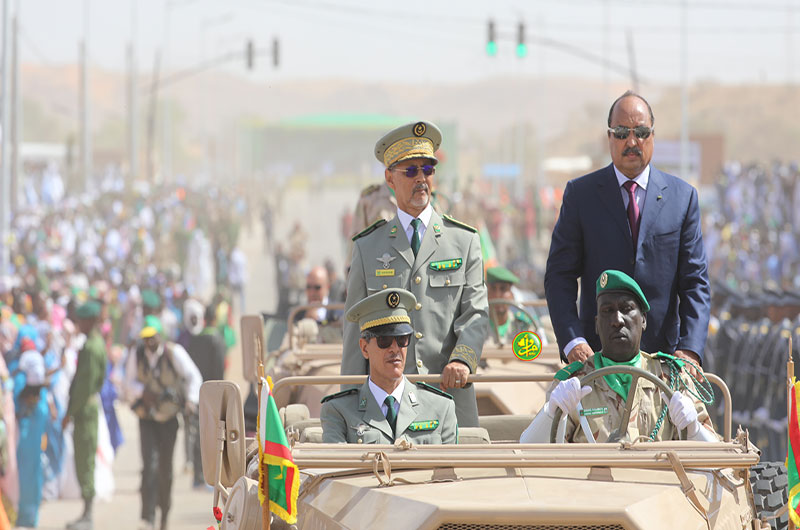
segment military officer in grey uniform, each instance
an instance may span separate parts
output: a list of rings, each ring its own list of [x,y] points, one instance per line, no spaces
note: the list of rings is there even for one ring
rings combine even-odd
[[[369,363],[369,379],[359,388],[352,388],[324,398],[320,416],[323,429],[323,441],[329,443],[376,443],[391,444],[400,438],[416,444],[457,443],[457,427],[455,406],[451,396],[432,386],[422,383],[412,383],[403,375],[407,350],[413,331],[409,314],[416,307],[417,301],[413,294],[403,289],[388,289],[369,296],[350,308],[346,316],[349,321],[357,324],[360,331],[359,353]]]
[[[446,215],[441,216],[430,206],[432,183],[437,161],[435,153],[441,142],[441,133],[435,125],[422,121],[402,126],[388,133],[376,144],[375,155],[386,166],[385,181],[394,191],[398,206],[397,213],[390,221],[379,220],[355,236],[345,307],[347,311],[367,296],[391,288],[403,288],[413,293],[418,302],[410,316],[415,333],[408,348],[405,373],[442,373],[441,389],[453,395],[459,424],[464,427],[478,426],[477,404],[469,376],[476,372],[488,326],[488,306],[479,238],[476,230]],[[346,321],[344,328],[344,344],[341,374],[367,374],[368,365],[358,349],[359,328]]]

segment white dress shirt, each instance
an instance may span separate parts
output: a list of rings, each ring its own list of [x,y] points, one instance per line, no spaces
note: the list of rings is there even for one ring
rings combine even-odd
[[[431,219],[433,209],[430,202],[417,218],[422,221],[418,229],[420,237],[420,242],[421,242]],[[398,217],[410,243],[413,236],[413,227],[411,226],[411,222],[414,218],[409,214],[398,208]]]
[[[370,377],[368,383],[371,393],[379,405],[384,416],[387,414],[388,407],[384,402],[387,396],[390,395],[374,383]],[[405,377],[403,377],[400,383],[391,394],[395,399],[394,407],[396,416],[399,413],[400,403],[403,393],[405,381]]]

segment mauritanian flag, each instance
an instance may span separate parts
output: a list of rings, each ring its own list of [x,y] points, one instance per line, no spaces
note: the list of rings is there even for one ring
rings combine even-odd
[[[259,452],[260,463],[259,470],[259,499],[262,505],[268,498],[270,510],[290,525],[297,522],[297,502],[299,487],[299,474],[297,466],[294,464],[285,433],[273,395],[271,378],[262,379],[261,396],[259,405],[258,424]],[[268,477],[267,490],[265,492],[264,476]]]
[[[790,394],[789,437],[789,445],[786,464],[788,473],[789,503],[789,515],[795,526],[800,526],[800,506],[797,505],[800,501],[800,474],[798,471],[798,465],[800,465],[800,426],[798,422],[798,411],[800,411],[800,403],[797,402],[800,397],[800,383],[792,376],[792,384]]]

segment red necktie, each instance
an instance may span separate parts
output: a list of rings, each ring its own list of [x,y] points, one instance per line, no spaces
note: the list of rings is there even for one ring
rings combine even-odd
[[[627,189],[629,199],[628,203],[627,214],[631,232],[634,250],[637,248],[640,214],[639,206],[636,201],[635,192],[637,185],[633,180],[629,180],[622,185]]]

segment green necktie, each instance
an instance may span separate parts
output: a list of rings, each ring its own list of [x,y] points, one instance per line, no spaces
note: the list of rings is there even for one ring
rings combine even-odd
[[[396,426],[397,415],[394,407],[395,399],[392,395],[388,395],[384,402],[387,406],[386,418],[394,433]]]
[[[415,218],[411,221],[411,225],[413,229],[413,233],[411,241],[411,247],[415,257],[417,256],[421,243],[419,234],[418,229],[421,223],[420,219]]]

